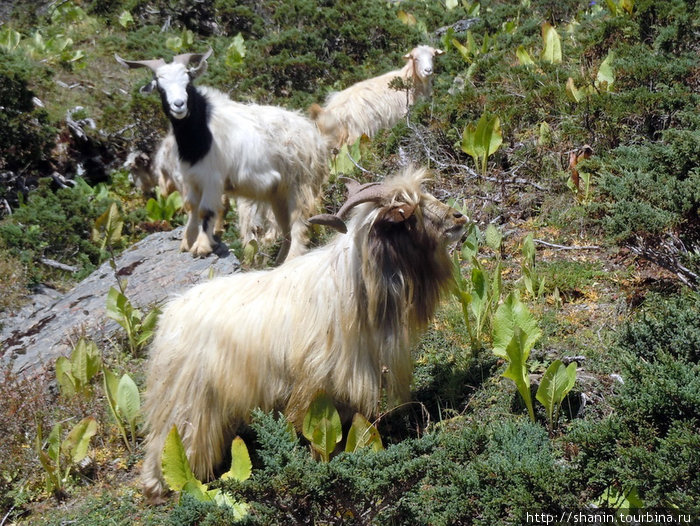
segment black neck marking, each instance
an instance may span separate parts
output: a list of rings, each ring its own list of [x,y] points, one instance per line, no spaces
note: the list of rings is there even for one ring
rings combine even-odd
[[[201,160],[209,151],[212,145],[213,137],[208,124],[210,115],[211,105],[192,83],[187,86],[188,104],[188,115],[182,119],[176,119],[171,117],[165,98],[161,101],[172,125],[178,148],[180,161],[185,161],[192,165]]]

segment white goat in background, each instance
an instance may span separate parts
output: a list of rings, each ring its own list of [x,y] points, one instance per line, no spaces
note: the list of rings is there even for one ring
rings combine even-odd
[[[364,134],[371,137],[380,129],[391,127],[407,114],[409,106],[413,105],[419,97],[429,97],[432,91],[432,77],[434,70],[434,57],[443,54],[442,50],[421,44],[402,57],[408,61],[402,69],[391,71],[382,75],[356,83],[343,91],[332,93],[327,99],[324,107],[314,103],[310,106],[309,112],[321,131],[328,139],[331,146],[339,148],[344,144],[351,144]],[[399,78],[409,86],[408,92],[388,87],[395,78]]]
[[[155,79],[141,90],[147,92],[158,89],[175,138],[183,176],[185,207],[190,213],[180,249],[203,257],[212,252],[215,241],[213,235],[215,217],[223,215],[221,195],[240,196],[269,205],[284,237],[277,260],[281,263],[287,256],[294,257],[306,251],[306,225],[304,220],[313,213],[321,187],[327,176],[326,143],[314,124],[301,114],[278,107],[235,103],[216,89],[196,86],[191,82],[204,71],[211,50],[204,54],[185,54],[175,56],[170,64],[162,60],[128,61],[114,55],[120,63],[131,68],[146,67],[152,70]],[[188,69],[191,61],[197,65]]]
[[[217,278],[195,287],[170,302],[163,311],[150,352],[144,410],[148,428],[146,454],[142,474],[145,493],[151,501],[158,501],[164,493],[160,456],[169,430],[176,424],[194,473],[200,480],[212,477],[238,427],[247,421],[252,408],[279,409],[299,428],[312,397],[321,388],[344,407],[370,416],[377,413],[382,387],[392,402],[408,397],[412,371],[410,350],[434,314],[439,298],[452,284],[452,267],[447,246],[461,238],[467,218],[420,189],[425,170],[412,169],[383,183],[349,184],[350,196],[337,215],[314,216],[311,222],[333,226],[347,234],[339,234],[328,244],[271,270],[243,273]],[[344,217],[352,212],[346,228]]]

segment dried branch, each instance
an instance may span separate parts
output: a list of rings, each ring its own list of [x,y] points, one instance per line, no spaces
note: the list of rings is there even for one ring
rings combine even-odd
[[[602,248],[594,245],[592,246],[565,246],[551,243],[538,239],[533,239],[533,241],[542,245],[560,250],[599,250]]]

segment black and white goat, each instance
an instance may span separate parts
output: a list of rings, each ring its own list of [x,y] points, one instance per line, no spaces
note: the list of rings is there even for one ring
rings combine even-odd
[[[177,145],[185,190],[185,207],[190,213],[180,249],[203,257],[211,253],[215,243],[213,235],[215,219],[221,212],[223,193],[268,204],[284,237],[277,262],[303,253],[306,249],[306,218],[313,214],[321,187],[327,176],[326,143],[314,123],[299,113],[278,107],[233,102],[224,93],[209,87],[194,87],[193,80],[205,71],[210,51],[203,54],[183,54],[175,56],[170,64],[162,60],[129,61],[114,55],[120,63],[131,68],[146,67],[153,71],[154,79],[140,90],[147,93],[157,88],[160,94],[164,110],[170,121]]]

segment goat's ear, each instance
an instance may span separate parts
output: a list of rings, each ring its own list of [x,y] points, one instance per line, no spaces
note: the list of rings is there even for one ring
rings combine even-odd
[[[139,92],[143,94],[148,94],[152,93],[155,88],[157,84],[156,80],[154,79],[140,88]]]
[[[394,203],[381,209],[377,217],[377,221],[381,222],[397,224],[405,221],[411,217],[414,213],[417,205],[413,204],[411,205],[404,203]]]
[[[403,56],[403,59],[408,60],[412,59],[413,57],[412,53],[410,52]]]
[[[434,55],[437,56],[443,55],[445,52],[443,50],[436,48],[434,51]]]

